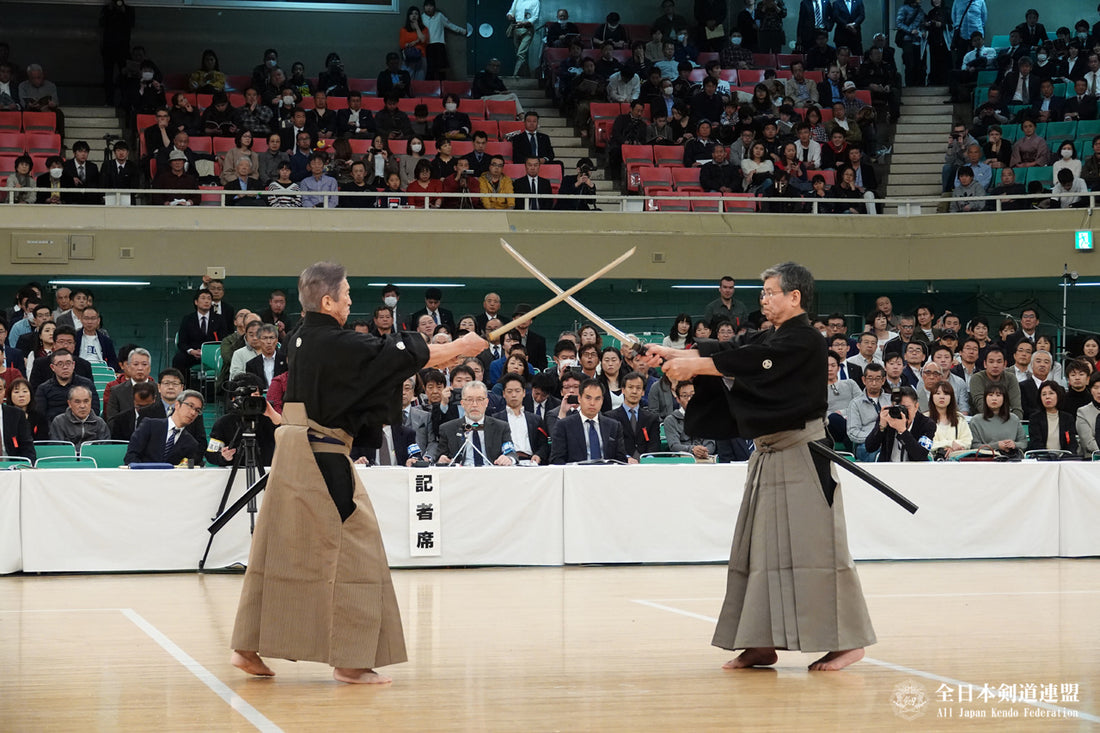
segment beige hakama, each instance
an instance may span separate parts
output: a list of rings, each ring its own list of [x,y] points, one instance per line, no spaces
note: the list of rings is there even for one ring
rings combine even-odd
[[[825,437],[822,423],[810,427],[761,436],[755,440],[756,449],[750,459],[746,486],[737,521],[729,565],[726,595],[712,643],[724,649],[767,648],[809,651],[837,651],[863,647],[876,641],[856,570],[848,549],[840,486],[836,487],[832,506],[827,502],[807,442]]]
[[[338,452],[348,455],[352,440],[346,432],[326,428],[307,420],[301,403],[286,404],[283,424],[276,432],[276,449],[255,530],[232,638],[232,649],[257,652],[263,657],[320,662],[343,668],[372,668],[407,661],[399,610],[375,513],[353,465],[355,511],[343,522],[314,459],[313,452]],[[309,441],[310,435],[340,439],[342,445]]]

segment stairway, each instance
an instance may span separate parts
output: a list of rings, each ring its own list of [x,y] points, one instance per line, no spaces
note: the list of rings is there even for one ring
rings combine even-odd
[[[954,106],[942,104],[947,95],[947,89],[943,87],[910,87],[905,89],[903,114],[896,127],[886,197],[936,197],[942,193],[941,173],[948,136],[950,132]],[[921,207],[923,213],[935,212],[935,206],[926,204]],[[890,206],[885,213],[896,213],[896,207]]]
[[[597,166],[590,177],[596,185],[598,193],[604,194],[617,192],[618,188],[612,189],[609,185],[605,170],[600,166],[600,162],[585,142],[576,134],[571,120],[564,117],[547,96],[535,78],[519,78],[503,77],[504,81],[509,90],[516,93],[525,111],[537,111],[540,116],[540,130],[550,137],[554,148],[555,158],[563,164],[565,176],[574,175],[577,160],[582,157],[589,157]]]
[[[71,157],[72,144],[81,140],[87,142],[91,148],[89,160],[102,164],[106,144],[104,136],[108,134],[121,138],[123,132],[116,109],[104,106],[65,106],[64,110],[65,116],[65,136],[62,142],[66,157]]]

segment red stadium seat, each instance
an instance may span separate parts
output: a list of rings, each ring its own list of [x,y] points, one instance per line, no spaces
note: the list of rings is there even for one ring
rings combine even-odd
[[[703,190],[700,184],[700,173],[701,169],[697,167],[680,167],[676,168],[670,168],[674,187],[677,192],[702,192]]]
[[[201,94],[196,94],[194,104],[201,109],[207,109],[212,103],[212,94],[203,93]]]
[[[57,134],[49,134],[29,133],[25,135],[25,143],[27,152],[32,155],[49,155],[60,154],[61,146],[61,136]]]
[[[803,61],[803,54],[776,54],[776,61],[779,68],[789,69],[792,63],[796,61]]]
[[[372,112],[372,113],[380,111],[384,108],[384,99],[374,96],[364,96],[362,99],[362,108]]]
[[[593,123],[595,136],[594,141],[596,148],[605,148],[610,138],[610,133],[616,117],[621,113],[619,103],[595,103],[590,104],[590,113]]]
[[[456,140],[452,142],[452,154],[456,157],[461,157],[473,152],[473,145],[472,141],[462,141]]]
[[[263,153],[268,151],[268,143],[266,138],[262,136],[254,136],[253,144],[252,148],[255,153]]]
[[[441,93],[444,97],[448,94],[455,94],[464,99],[470,97],[471,89],[471,82],[467,81],[441,81]]]
[[[700,52],[696,58],[696,62],[699,66],[704,67],[711,61],[720,61],[720,54],[717,52]]]
[[[486,153],[490,155],[500,155],[504,157],[506,162],[511,159],[512,151],[511,143],[507,142],[495,142],[490,140],[486,146]]]
[[[644,167],[639,169],[639,187],[647,196],[651,189],[657,188],[672,189],[673,183],[671,169],[666,167]]]
[[[664,199],[650,198],[650,210],[654,210],[668,212],[687,212],[691,211],[691,201],[685,198],[675,199]],[[679,193],[662,189],[660,190],[655,190],[646,195],[654,196],[663,195],[679,195]]]
[[[508,120],[515,120],[517,112],[515,102],[511,100],[483,100],[485,103],[486,114],[486,119],[499,121]]]
[[[739,73],[737,69],[722,69],[719,74],[719,78],[727,82],[732,86],[739,84]]]
[[[365,156],[371,147],[372,140],[364,139],[357,139],[353,138],[348,140],[351,149],[354,156]]]
[[[377,95],[377,80],[373,78],[368,79],[362,78],[348,79],[349,85],[349,90],[355,92],[360,92],[369,95]]]
[[[705,68],[697,68],[689,72],[689,81],[694,83],[698,83],[702,82],[707,75]]]
[[[189,140],[189,146],[194,152],[211,154],[214,152],[213,147],[213,140],[211,137],[205,136],[191,136]]]
[[[683,166],[683,158],[685,150],[684,146],[669,146],[662,145],[653,147],[654,160],[656,165],[662,167],[679,167]]]
[[[243,92],[229,92],[227,95],[230,106],[234,108],[238,108],[244,106],[245,102],[245,98]]]
[[[756,212],[756,195],[749,193],[731,193],[723,195],[723,206],[725,211],[730,212],[739,211],[752,212]]]
[[[0,132],[20,132],[22,129],[22,113],[18,111],[5,111],[0,113]]]
[[[436,80],[429,80],[423,81],[411,80],[410,90],[411,94],[416,97],[441,97],[441,89],[440,82]]]
[[[24,134],[17,132],[2,132],[0,135],[0,154],[13,157],[21,154],[26,151],[26,140]]]
[[[524,163],[514,163],[506,162],[503,170],[503,174],[510,179],[515,179],[523,177],[527,174]]]
[[[639,170],[643,167],[654,167],[653,146],[645,145],[623,145],[621,149],[622,162],[626,173],[627,190],[633,192],[639,190],[640,182]]]
[[[739,86],[754,85],[763,81],[764,79],[764,70],[756,69],[748,70],[740,69],[737,70],[738,82]]]
[[[805,71],[805,78],[814,82],[819,83],[824,80],[824,72],[820,71]]]
[[[242,93],[251,86],[251,75],[226,75],[226,92],[238,92]]]
[[[525,129],[523,121],[510,120],[508,121],[501,121],[497,123],[499,131],[499,138],[506,141],[512,135],[517,134]]]
[[[56,131],[56,115],[52,112],[31,112],[25,111],[22,115],[22,123],[24,132],[31,133],[52,133]]]
[[[723,194],[718,192],[701,192],[695,194],[690,202],[692,211],[697,212],[721,212],[721,207]]]
[[[471,116],[472,133],[479,130],[484,131],[487,135],[490,142],[499,140],[500,136],[498,122],[488,120],[478,119]]]
[[[753,66],[763,70],[776,68],[777,64],[775,54],[767,53],[753,53]]]
[[[348,101],[347,97],[337,96],[329,96],[327,99],[327,108],[336,111],[348,108]]]

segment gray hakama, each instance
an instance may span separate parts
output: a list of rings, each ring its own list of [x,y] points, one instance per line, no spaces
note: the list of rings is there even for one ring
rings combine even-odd
[[[836,651],[863,647],[876,641],[854,564],[848,551],[841,490],[837,485],[830,507],[806,442],[826,437],[822,422],[811,427],[759,436],[755,440],[756,449],[749,460],[746,486],[737,521],[729,565],[726,594],[712,644],[730,650],[758,647],[808,651]]]

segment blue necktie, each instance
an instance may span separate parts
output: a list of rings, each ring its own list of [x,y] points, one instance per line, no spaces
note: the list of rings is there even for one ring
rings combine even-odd
[[[595,426],[595,420],[587,420],[588,426],[589,460],[598,460],[602,458],[602,454],[600,444],[600,439]]]
[[[473,430],[472,443],[474,450],[473,462],[475,467],[484,465],[484,461],[482,457],[482,445],[480,439],[478,430]]]

